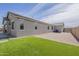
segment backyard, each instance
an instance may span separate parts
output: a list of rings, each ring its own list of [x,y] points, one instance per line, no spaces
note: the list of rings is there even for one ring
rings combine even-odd
[[[71,55],[75,56],[79,56],[79,46],[70,45],[66,44],[53,41],[45,39],[40,38],[38,37],[31,36],[29,37],[17,38],[13,39],[13,38],[8,39],[8,41],[1,43],[0,44],[0,55],[1,55],[4,56],[2,55],[11,56],[73,56]]]

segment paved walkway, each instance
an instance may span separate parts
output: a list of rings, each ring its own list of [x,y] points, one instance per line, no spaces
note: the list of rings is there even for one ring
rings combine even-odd
[[[0,32],[0,40],[3,39],[8,38],[8,35],[4,34],[6,33]]]
[[[39,37],[51,40],[59,42],[65,43],[73,45],[79,46],[79,42],[75,39],[71,33],[66,33],[62,32],[64,33],[48,33],[37,35],[34,36]]]

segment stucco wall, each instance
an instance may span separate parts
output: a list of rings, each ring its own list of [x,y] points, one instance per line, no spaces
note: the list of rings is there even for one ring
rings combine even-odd
[[[17,25],[16,23],[17,31],[17,36],[21,36],[30,35],[39,34],[48,32],[52,32],[54,30],[51,29],[51,25],[49,25],[39,23],[34,22],[30,22],[26,20],[19,19],[16,21]],[[20,30],[20,24],[24,24],[24,30]],[[35,30],[35,26],[37,26],[37,30]],[[49,26],[49,30],[48,31],[48,26]]]
[[[74,27],[76,28],[65,28],[65,32],[71,32],[78,40],[79,38],[79,27]]]
[[[79,38],[79,27],[74,28],[72,29],[72,33],[78,40]]]

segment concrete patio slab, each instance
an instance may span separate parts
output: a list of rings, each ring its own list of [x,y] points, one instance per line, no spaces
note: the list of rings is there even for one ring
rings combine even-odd
[[[55,41],[64,43],[74,45],[79,46],[79,42],[75,39],[71,33],[66,33],[62,32],[64,33],[47,33],[38,35],[34,35],[37,37],[43,38]]]

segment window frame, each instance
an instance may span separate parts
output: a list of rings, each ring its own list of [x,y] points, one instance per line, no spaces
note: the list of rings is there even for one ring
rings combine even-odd
[[[14,23],[16,22],[12,22],[11,29],[14,30]]]
[[[35,26],[35,30],[37,30],[37,26]]]
[[[20,30],[24,30],[24,24],[20,24]]]

